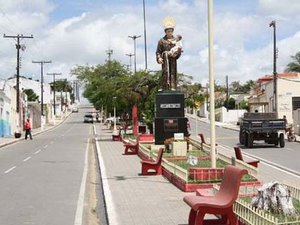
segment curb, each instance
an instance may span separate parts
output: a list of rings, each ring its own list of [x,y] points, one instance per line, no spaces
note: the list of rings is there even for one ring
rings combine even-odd
[[[56,128],[62,124],[71,114],[70,112],[63,120],[61,120],[58,124],[54,125],[53,126],[43,130],[38,131],[35,133],[31,135],[33,136],[37,136],[41,134],[42,133],[48,132],[49,131],[55,128]],[[2,143],[0,144],[0,148],[10,145],[23,140],[23,138],[19,137],[21,138],[18,138],[12,139],[4,143]]]

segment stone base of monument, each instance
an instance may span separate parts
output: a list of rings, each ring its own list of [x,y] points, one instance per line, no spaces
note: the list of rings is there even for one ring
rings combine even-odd
[[[167,91],[157,93],[156,98],[156,107],[155,124],[154,128],[155,140],[155,144],[158,145],[164,144],[164,140],[170,138],[174,137],[174,133],[183,133],[185,137],[188,135],[187,126],[187,119],[184,114],[184,94],[179,92]]]
[[[171,138],[174,137],[174,133],[183,133],[185,137],[188,135],[187,126],[187,119],[183,117],[184,118],[155,118],[155,130],[154,128],[155,136],[155,144],[158,145],[164,144],[165,139]]]

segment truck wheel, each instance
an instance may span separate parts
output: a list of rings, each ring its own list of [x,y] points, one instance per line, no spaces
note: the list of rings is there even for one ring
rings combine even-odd
[[[240,144],[244,145],[245,141],[245,136],[241,130],[239,133],[239,140]]]
[[[285,147],[285,142],[283,133],[280,133],[279,138],[279,144],[281,148]]]
[[[244,146],[247,147],[248,147],[248,135],[250,134],[244,133],[243,138],[244,136]]]
[[[248,141],[248,147],[251,148],[253,147],[253,136],[251,133],[247,135],[249,136],[247,137]]]

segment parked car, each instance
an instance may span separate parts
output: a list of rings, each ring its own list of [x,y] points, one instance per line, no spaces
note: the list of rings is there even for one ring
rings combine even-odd
[[[72,110],[72,112],[78,113],[79,111],[78,107],[73,107]]]
[[[93,123],[93,115],[91,114],[85,114],[84,117],[84,123]]]

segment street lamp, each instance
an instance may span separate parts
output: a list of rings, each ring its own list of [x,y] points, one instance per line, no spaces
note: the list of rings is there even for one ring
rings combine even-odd
[[[269,27],[273,27],[273,87],[274,99],[273,110],[276,114],[278,117],[277,112],[277,103],[278,105],[277,98],[277,76],[276,61],[277,57],[276,44],[276,22],[274,19],[269,25]]]
[[[117,130],[116,125],[116,98],[118,97],[113,97],[114,109],[114,124],[113,133],[115,134]]]
[[[141,37],[141,35],[137,36],[135,35],[133,36],[128,36],[128,37],[133,39],[134,43],[134,75],[136,72],[136,39]]]
[[[131,53],[127,54],[126,55],[130,57],[130,66],[129,69],[130,67],[130,72],[132,72],[132,62],[131,57],[135,55]]]
[[[144,26],[144,43],[145,47],[144,45],[145,49],[145,70],[147,70],[147,44],[146,35],[147,37],[146,32],[146,20],[145,5],[145,0],[143,0],[143,10]]]
[[[214,42],[213,21],[213,0],[208,0],[208,38],[209,44],[208,42],[209,48],[209,80],[210,100],[210,134],[211,154],[211,168],[216,168],[216,162],[215,143],[215,136],[216,138],[215,129],[215,103],[214,82],[214,55],[213,46]]]

